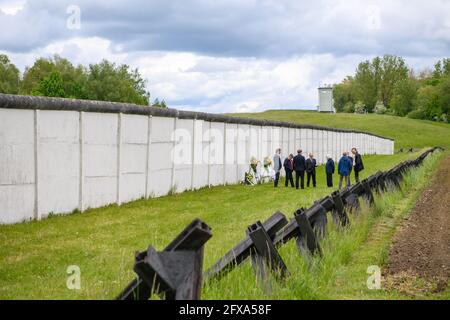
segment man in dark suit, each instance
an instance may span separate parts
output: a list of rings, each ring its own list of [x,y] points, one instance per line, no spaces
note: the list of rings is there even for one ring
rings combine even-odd
[[[352,150],[351,151],[354,156],[354,163],[355,181],[358,182],[359,182],[359,172],[363,170],[364,168],[364,167],[361,155],[358,152],[356,148],[352,148]]]
[[[306,161],[306,165],[307,181],[307,187],[311,186],[310,185],[311,177],[314,189],[316,186],[316,168],[317,164],[316,159],[314,159],[312,152],[311,154],[310,152],[309,157]]]
[[[304,189],[304,176],[306,168],[306,161],[303,155],[302,156],[302,151],[303,150],[299,149],[296,156],[295,156],[293,160],[294,164],[294,169],[296,173],[296,189],[299,189],[299,178],[301,178],[301,189]]]
[[[327,154],[327,161],[325,169],[326,173],[327,181],[327,187],[333,187],[333,175],[335,171],[335,165],[334,161],[329,154],[328,156]]]
[[[288,182],[290,182],[292,188],[293,186],[294,188],[293,175],[293,155],[291,154],[284,160],[284,164],[283,165],[285,170],[286,176],[285,183],[285,187],[288,187]]]

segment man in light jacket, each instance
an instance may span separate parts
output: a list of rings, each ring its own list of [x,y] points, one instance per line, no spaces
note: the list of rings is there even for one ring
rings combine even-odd
[[[278,184],[280,176],[280,172],[282,168],[281,153],[281,148],[277,148],[276,151],[275,155],[273,157],[273,163],[275,174],[274,187],[278,187]]]
[[[339,161],[338,165],[339,183],[339,189],[341,189],[342,185],[342,180],[345,179],[346,185],[346,186],[350,186],[350,175],[352,168],[352,160],[348,157],[348,153],[344,151],[343,155]]]

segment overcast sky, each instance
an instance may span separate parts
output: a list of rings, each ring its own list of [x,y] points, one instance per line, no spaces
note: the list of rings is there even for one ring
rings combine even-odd
[[[37,57],[58,54],[76,63],[86,64],[98,62],[103,58],[137,67],[148,81],[148,89],[153,97],[165,98],[170,107],[213,112],[256,111],[278,108],[314,108],[318,103],[317,86],[339,82],[347,75],[352,74],[360,61],[384,54],[402,55],[411,67],[419,70],[431,66],[439,59],[450,56],[450,0],[391,0],[387,1],[325,0],[306,1],[294,0],[196,0],[96,1],[4,0],[0,0],[0,52],[6,53],[22,71],[26,65],[31,65]]]

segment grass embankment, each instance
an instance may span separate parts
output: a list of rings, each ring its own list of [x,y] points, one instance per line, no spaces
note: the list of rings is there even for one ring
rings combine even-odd
[[[290,218],[295,209],[302,206],[308,207],[316,200],[332,191],[325,186],[324,167],[319,167],[318,172],[318,187],[303,190],[285,189],[282,180],[282,187],[275,189],[269,184],[252,187],[237,185],[216,187],[154,199],[140,200],[118,207],[114,205],[71,215],[9,226],[0,226],[0,299],[24,298],[39,299],[110,299],[116,296],[133,277],[132,268],[134,251],[144,249],[150,244],[160,250],[169,242],[190,222],[198,216],[212,227],[213,236],[206,245],[204,268],[206,269],[244,237],[246,226],[258,220],[263,220],[279,209]],[[324,297],[309,288],[315,287],[319,291],[328,281],[322,280],[313,285],[316,272],[306,276],[311,279],[308,283],[302,271],[302,259],[290,244],[280,250],[294,276],[284,286],[274,290],[274,298]],[[233,272],[218,285],[205,287],[204,298],[230,298],[263,297],[254,285],[254,276],[247,262],[241,269]],[[417,157],[419,153],[407,154],[403,153],[390,156],[366,156],[362,177],[366,177],[379,170],[386,170],[403,160]],[[352,233],[347,237],[339,235],[348,241],[348,247],[325,249],[326,256],[343,259],[339,264],[350,262],[352,250],[358,248]],[[69,290],[66,286],[66,270],[69,265],[78,265],[81,270],[81,290]],[[326,260],[321,272],[323,279],[330,278],[338,266]],[[343,251],[337,255],[327,255],[334,250]],[[354,232],[363,232],[360,227]]]
[[[366,115],[342,113],[334,114],[326,114],[313,111],[289,110],[269,110],[261,113],[244,113],[232,114],[233,116],[275,120],[305,124],[312,124],[345,129],[349,128],[368,132],[391,138],[395,140],[395,149],[406,148],[419,148],[439,146],[450,148],[450,124],[427,121],[387,115],[367,114]]]

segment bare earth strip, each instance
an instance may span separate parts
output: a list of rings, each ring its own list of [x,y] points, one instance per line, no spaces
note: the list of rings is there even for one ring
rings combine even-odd
[[[450,273],[450,157],[446,157],[441,163],[439,169],[430,186],[424,190],[408,218],[403,222],[401,227],[394,237],[394,241],[389,254],[387,273],[388,281],[393,288],[402,291],[409,291],[408,287],[414,291],[418,289],[417,277],[423,279],[425,283],[422,290],[427,291],[440,291],[445,289],[449,283]]]

